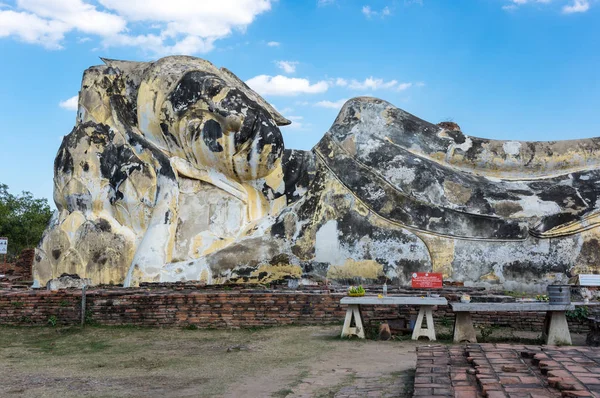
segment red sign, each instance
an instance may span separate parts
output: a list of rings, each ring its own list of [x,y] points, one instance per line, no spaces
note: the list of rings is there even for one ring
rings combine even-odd
[[[443,288],[443,277],[441,273],[432,273],[418,272],[412,274],[412,288]]]

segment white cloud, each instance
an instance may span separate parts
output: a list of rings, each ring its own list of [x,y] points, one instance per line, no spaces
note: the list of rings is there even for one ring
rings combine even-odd
[[[78,108],[78,95],[77,95],[59,103],[59,106],[64,109],[71,111],[76,111]]]
[[[267,44],[267,46],[274,47],[279,47],[281,43],[276,41],[269,41]]]
[[[320,101],[314,104],[315,106],[319,107],[335,109],[341,109],[341,107],[349,100],[347,99],[341,99],[337,101],[327,101],[329,100]]]
[[[374,15],[376,15],[376,12],[372,10],[370,6],[363,6],[362,11],[362,12],[367,18],[371,18]]]
[[[61,49],[62,47],[60,43],[64,37],[65,33],[71,29],[61,21],[51,21],[40,18],[35,15],[23,12],[17,12],[9,10],[7,11],[0,11],[0,38],[14,36],[27,43],[41,45],[48,49]]]
[[[534,3],[538,3],[547,4],[551,2],[553,0],[510,0],[511,3],[518,5],[530,4]]]
[[[398,81],[396,80],[387,81],[387,82],[382,79],[370,77],[362,81],[353,80],[349,83],[348,87],[352,89],[362,90],[366,90],[373,89],[371,90],[384,89],[388,89],[396,87],[398,85]],[[406,82],[401,84],[407,84]]]
[[[361,11],[366,17],[370,19],[370,18],[378,16],[384,17],[392,15],[391,14],[391,9],[387,6],[380,10],[382,11],[377,11],[373,10],[370,6],[363,6],[361,10]]]
[[[346,87],[355,90],[368,90],[389,89],[393,89],[399,91],[403,91],[413,87],[421,87],[425,86],[425,82],[407,82],[401,83],[395,79],[393,80],[386,81],[380,78],[375,78],[372,76],[361,81],[354,79],[349,80],[342,78],[329,79],[330,84],[341,87]]]
[[[261,95],[286,96],[294,96],[300,94],[312,94],[325,92],[329,87],[328,83],[324,81],[320,81],[313,84],[312,85],[308,79],[300,78],[293,78],[281,75],[274,76],[260,75],[246,81],[246,84]]]
[[[287,120],[288,118],[293,123],[286,128],[290,129],[301,130],[305,128],[305,123],[303,123],[303,117],[301,116],[287,116]]]
[[[105,47],[118,46],[134,46],[156,55],[204,53],[213,49],[215,41],[230,35],[235,30],[242,31],[255,20],[259,14],[269,11],[273,0],[221,0],[217,2],[190,0],[128,0],[17,0],[15,10],[0,10],[0,37],[12,36],[29,43],[39,44],[51,49],[62,48],[64,38],[67,33],[76,31],[100,37]],[[142,23],[150,29],[156,31],[140,35],[132,32],[132,23]]]
[[[296,65],[298,65],[298,62],[294,61],[277,61],[276,63],[278,67],[288,74],[295,73],[296,69]]]
[[[325,6],[332,5],[336,3],[336,0],[318,0],[317,3],[318,6],[320,7]]]
[[[564,6],[562,10],[562,12],[566,14],[577,13],[582,13],[588,11],[590,6],[588,0],[574,0],[573,4]]]
[[[98,11],[95,6],[85,3],[81,0],[62,0],[58,1],[44,0],[18,0],[17,5],[22,9],[32,13],[38,17],[45,18],[51,21],[60,21],[71,28],[85,33],[94,34],[105,36],[116,34],[124,30],[127,23],[123,17],[110,13]]]
[[[570,4],[566,4],[562,6],[562,12],[565,14],[578,13],[582,13],[588,11],[590,7],[590,0],[568,0]],[[553,0],[508,0],[508,4],[502,6],[502,9],[506,11],[516,11],[519,7],[530,4],[551,4]],[[567,2],[566,0],[562,0],[563,4]]]
[[[345,79],[341,78],[337,78],[335,81],[335,85],[338,86],[344,87],[348,85],[348,81]]]

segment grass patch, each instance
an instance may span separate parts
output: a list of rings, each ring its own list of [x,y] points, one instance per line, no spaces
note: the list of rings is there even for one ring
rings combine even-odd
[[[346,376],[343,381],[334,386],[330,387],[326,387],[319,390],[314,393],[314,398],[334,398],[337,392],[343,388],[354,383],[357,377],[355,373],[351,373]]]
[[[404,387],[401,393],[401,397],[412,397],[414,393],[414,383],[415,379],[416,369],[409,369],[409,370],[405,372],[400,372],[404,374],[405,378],[405,382]]]
[[[285,398],[289,395],[293,393],[293,390],[286,388],[287,389],[282,389],[277,391],[271,395],[272,397],[277,398]]]

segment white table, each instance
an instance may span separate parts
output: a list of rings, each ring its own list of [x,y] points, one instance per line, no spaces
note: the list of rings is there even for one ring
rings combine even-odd
[[[348,306],[341,337],[355,335],[363,339],[365,338],[364,329],[359,305],[417,305],[420,307],[416,323],[412,335],[412,339],[416,340],[421,336],[426,336],[432,341],[436,340],[432,311],[433,307],[437,305],[448,305],[446,298],[422,297],[413,296],[407,297],[393,297],[391,296],[380,298],[373,296],[364,296],[362,297],[345,297],[341,299],[341,304]],[[422,327],[424,317],[426,319],[427,329]],[[351,327],[353,318],[355,326]]]
[[[460,343],[465,341],[477,343],[476,334],[472,323],[471,312],[546,312],[546,317],[543,334],[548,345],[565,344],[570,344],[572,343],[565,312],[575,310],[575,305],[571,304],[567,305],[554,305],[539,302],[541,303],[450,303],[452,310],[456,313],[454,331],[454,342]]]

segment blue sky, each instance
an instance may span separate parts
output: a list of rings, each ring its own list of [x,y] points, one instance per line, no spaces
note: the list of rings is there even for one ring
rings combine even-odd
[[[147,61],[171,54],[196,55],[233,71],[295,123],[283,129],[287,148],[310,149],[329,128],[344,100],[363,94],[382,98],[430,122],[456,121],[466,134],[489,138],[517,140],[557,140],[600,136],[600,0],[293,0],[0,0],[0,182],[7,183],[13,192],[28,190],[41,197],[52,198],[53,161],[63,136],[71,131],[75,118],[72,98],[79,90],[83,69],[100,63],[99,57]]]

